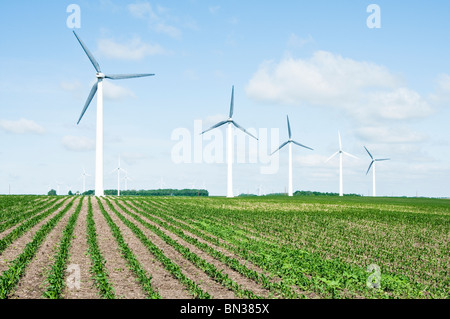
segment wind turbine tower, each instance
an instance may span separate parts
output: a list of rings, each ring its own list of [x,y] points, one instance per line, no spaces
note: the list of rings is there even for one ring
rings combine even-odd
[[[100,197],[104,196],[103,173],[103,80],[106,79],[116,80],[125,79],[137,78],[150,76],[154,76],[154,74],[122,74],[106,75],[102,72],[98,63],[94,57],[76,33],[74,30],[73,32],[75,36],[94,67],[96,71],[96,76],[97,80],[91,90],[77,124],[79,124],[83,116],[90,104],[95,94],[97,93],[97,112],[96,135],[96,157],[95,180],[95,196]]]
[[[255,136],[251,134],[241,126],[234,121],[232,117],[234,112],[234,86],[232,86],[232,92],[231,99],[229,116],[228,120],[222,121],[216,124],[210,128],[201,133],[203,134],[221,126],[227,124],[227,167],[228,165],[227,172],[227,197],[230,198],[234,197],[233,192],[233,180],[232,173],[233,151],[233,126],[234,126],[245,133],[258,140]]]
[[[337,155],[339,155],[339,165],[340,163],[339,170],[339,196],[343,196],[343,155],[346,155],[353,158],[358,159],[357,157],[346,152],[342,150],[342,144],[340,132],[338,130],[339,146],[339,150],[326,160],[325,162],[327,162],[333,158]]]
[[[126,170],[122,169],[120,166],[120,154],[119,156],[118,162],[118,166],[117,168],[113,170],[113,172],[117,171],[117,196],[120,196],[120,171],[122,171],[126,173]]]
[[[289,179],[288,192],[288,196],[292,197],[293,195],[293,170],[292,165],[293,167],[292,161],[293,163],[292,156],[292,144],[308,149],[313,150],[312,148],[308,147],[297,142],[292,139],[291,127],[290,126],[289,118],[287,115],[287,121],[289,140],[281,145],[280,147],[271,154],[272,155],[280,150],[285,146],[288,145],[289,147]]]
[[[365,149],[369,155],[372,160],[366,173],[366,175],[367,175],[372,167],[373,167],[373,197],[376,197],[376,179],[375,175],[376,171],[376,162],[390,160],[389,158],[381,159],[375,159],[366,147],[364,146]]]

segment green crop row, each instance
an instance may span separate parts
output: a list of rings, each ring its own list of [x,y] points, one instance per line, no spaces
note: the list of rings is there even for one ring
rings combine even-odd
[[[53,229],[60,220],[69,210],[72,207],[74,199],[68,205],[52,218],[35,233],[33,240],[26,245],[24,251],[12,261],[9,269],[3,272],[0,278],[0,299],[6,299],[11,291],[16,286],[20,279],[24,274],[27,266],[36,254],[42,243],[51,230]]]
[[[115,238],[123,257],[124,257],[128,264],[130,270],[134,272],[147,296],[151,299],[162,299],[158,292],[155,291],[151,283],[152,277],[147,275],[146,271],[143,268],[129,247],[126,243],[123,237],[119,228],[108,214],[104,208],[99,198],[97,198],[98,203],[100,210],[103,215],[113,234]]]
[[[57,200],[58,199],[53,199],[55,200],[51,200],[34,205],[32,209],[18,214],[14,214],[14,216],[9,216],[4,222],[0,224],[0,232],[2,232],[33,216],[39,213],[53,205]],[[20,209],[23,210],[23,208]]]
[[[26,195],[20,196],[0,196],[0,223],[23,212],[38,205],[43,202],[41,200],[35,201],[40,198],[33,195]],[[47,202],[47,199],[43,200]]]
[[[65,202],[69,198],[65,198],[64,200],[50,208],[38,215],[27,220],[7,235],[0,240],[0,254],[14,241],[23,235],[27,231],[44,219],[55,212],[58,209],[63,206]]]
[[[70,218],[63,232],[63,235],[60,241],[59,248],[58,252],[55,255],[55,261],[50,271],[50,275],[46,278],[49,285],[44,292],[43,296],[50,299],[61,299],[61,295],[64,287],[64,276],[67,265],[67,261],[69,257],[69,252],[73,235],[74,229],[80,212],[82,207],[83,199],[81,197],[75,211]]]
[[[102,255],[98,245],[97,234],[95,224],[93,217],[93,212],[91,200],[91,197],[88,197],[88,201],[87,228],[87,233],[88,253],[92,262],[91,271],[94,280],[101,296],[106,299],[115,299],[115,295],[114,290],[112,286],[108,280],[108,274],[107,270],[105,266],[105,261]]]
[[[192,252],[186,247],[182,245],[167,235],[157,227],[148,223],[138,216],[116,201],[116,203],[122,210],[141,224],[146,228],[152,231],[186,258],[199,268],[203,270],[207,275],[225,287],[232,290],[239,297],[251,298],[255,299],[260,297],[254,294],[253,292],[243,288],[221,271],[217,269],[214,265],[209,263]]]
[[[189,231],[188,227],[185,224],[179,223],[165,214],[158,213],[157,209],[153,209],[144,201],[133,201],[133,203],[137,208],[143,210],[138,213],[167,230],[170,231],[191,244],[202,250],[244,276],[258,283],[262,284],[262,286],[270,291],[277,292],[284,298],[303,298],[303,296],[296,293],[287,285],[283,281],[273,282],[271,278],[263,274],[249,268],[241,263],[236,259],[228,256],[205,243],[200,242],[199,240],[184,233],[181,229]],[[128,202],[124,202],[128,207],[133,208]],[[164,219],[167,222],[162,222],[159,218]],[[153,217],[152,214],[158,216],[158,218]]]
[[[325,260],[316,254],[312,254],[305,251],[258,238],[247,237],[243,232],[236,231],[235,227],[230,225],[229,221],[214,222],[212,216],[207,209],[200,207],[195,209],[184,206],[176,209],[172,214],[206,233],[212,234],[232,244],[226,247],[244,258],[269,271],[298,286],[305,291],[311,291],[325,297],[340,297],[341,291],[353,291],[358,295],[362,295],[382,297],[388,297],[399,294],[409,296],[414,290],[420,297],[423,287],[410,282],[401,276],[393,276],[389,274],[383,274],[384,291],[380,290],[368,290],[365,286],[367,274],[363,269],[333,260]],[[215,242],[223,246],[223,242]]]
[[[194,297],[200,299],[210,299],[211,297],[208,293],[203,291],[196,283],[184,275],[181,270],[179,266],[174,263],[154,244],[145,235],[136,225],[131,222],[121,214],[112,206],[108,200],[106,201],[111,209],[117,216],[139,239],[147,248],[163,265],[170,273],[184,285],[185,285]]]

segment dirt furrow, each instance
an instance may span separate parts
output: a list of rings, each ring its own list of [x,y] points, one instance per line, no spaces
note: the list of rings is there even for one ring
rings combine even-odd
[[[151,284],[158,292],[163,299],[188,299],[193,297],[185,287],[165,269],[161,262],[157,260],[134,234],[111,210],[104,200],[102,200],[103,206],[115,223],[120,229],[125,241],[135,255],[139,262],[146,271],[146,272],[152,276]]]
[[[8,235],[18,227],[27,221],[31,218],[35,217],[53,207],[62,201],[64,200],[62,199],[60,199],[51,206],[50,207],[43,210],[35,215],[30,217],[26,220],[24,220],[13,226],[7,229],[0,233],[0,240]]]
[[[85,198],[75,227],[71,247],[69,251],[69,257],[68,266],[71,265],[75,267],[70,272],[66,273],[66,281],[68,276],[77,275],[75,272],[79,270],[79,277],[80,283],[79,288],[74,285],[70,287],[66,285],[62,294],[64,299],[101,299],[94,282],[91,278],[90,270],[91,264],[90,258],[87,254],[86,224],[88,205],[88,198]]]
[[[68,201],[66,201],[64,205],[42,220],[37,224],[26,232],[19,238],[18,238],[8,247],[0,254],[0,273],[8,269],[11,261],[15,259],[21,253],[22,253],[25,247],[33,238],[35,234],[40,228],[43,225],[56,215],[67,205]]]
[[[79,200],[75,200],[71,208],[63,217],[49,234],[37,252],[36,255],[28,266],[24,275],[19,282],[14,292],[10,298],[13,299],[41,299],[47,284],[46,279],[53,264],[55,255],[59,247],[59,243],[63,235],[64,228],[65,228],[71,215],[74,213]]]
[[[174,227],[183,231],[187,235],[194,238],[200,242],[206,244],[230,258],[233,258],[237,260],[242,264],[243,264],[248,268],[259,273],[261,273],[267,276],[271,276],[268,272],[255,265],[249,261],[239,256],[234,254],[228,250],[222,247],[216,245],[201,238],[185,229],[171,223],[155,215],[151,214],[154,217]],[[169,216],[174,220],[187,226],[191,227],[193,226],[173,216]],[[134,205],[133,202],[125,201],[136,209],[142,212],[142,210]],[[231,245],[222,239],[221,242]],[[210,234],[204,233],[209,236],[214,237]]]
[[[182,256],[182,255],[171,246],[166,243],[158,236],[143,226],[127,214],[125,213],[113,203],[114,207],[129,220],[133,222],[157,247],[163,251],[165,255],[178,265],[184,274],[189,278],[197,283],[202,290],[209,293],[213,298],[220,299],[236,299],[237,297],[231,290],[221,285],[215,281],[204,272]]]
[[[106,261],[105,265],[109,274],[109,279],[114,289],[117,299],[143,299],[146,297],[137,280],[127,265],[119,250],[119,248],[107,223],[99,208],[98,203],[96,198],[92,199],[93,217],[96,227],[99,248],[103,256]]]
[[[222,271],[226,274],[239,285],[242,285],[243,288],[252,291],[257,295],[261,296],[265,298],[270,298],[270,292],[260,284],[242,275],[238,272],[234,270],[224,263],[218,260],[191,244],[174,234],[157,225],[157,224],[148,219],[144,216],[142,216],[143,219],[152,225],[157,226],[167,235],[171,238],[177,241],[182,245],[188,248],[189,250],[208,262],[208,263],[212,264],[218,269]],[[201,240],[195,236],[183,230],[185,233],[197,239],[202,242],[206,241]],[[237,256],[232,255],[228,254],[229,257],[238,259]],[[134,206],[136,211],[141,211]],[[212,244],[208,243],[208,245],[213,246]],[[263,272],[260,269],[259,272]]]

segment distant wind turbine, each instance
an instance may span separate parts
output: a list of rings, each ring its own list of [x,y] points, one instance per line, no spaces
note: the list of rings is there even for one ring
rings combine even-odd
[[[371,158],[372,160],[366,173],[366,175],[367,175],[372,167],[373,167],[373,197],[377,196],[376,195],[376,179],[375,175],[376,169],[375,171],[376,166],[376,162],[390,160],[389,158],[383,159],[375,159],[366,147],[364,146],[365,149]]]
[[[56,180],[57,190],[57,195],[60,195],[60,185],[61,185],[63,184],[59,182],[57,181]]]
[[[357,157],[346,152],[342,150],[342,144],[340,132],[338,130],[339,144],[339,150],[326,160],[325,162],[327,162],[339,154],[340,169],[339,170],[340,174],[339,185],[339,196],[343,196],[343,156],[344,154],[353,158],[358,159]]]
[[[125,169],[125,175],[123,179],[124,179],[125,183],[125,191],[127,191],[127,183],[128,181],[132,181],[132,180],[128,175],[127,171]]]
[[[90,104],[95,94],[97,93],[97,109],[96,142],[96,159],[95,182],[95,196],[104,196],[103,177],[103,80],[108,79],[115,80],[154,76],[154,74],[123,74],[107,75],[103,74],[98,63],[92,54],[78,36],[75,31],[72,31],[97,72],[96,75],[97,80],[91,90],[77,123],[78,125]]]
[[[234,197],[233,192],[232,168],[233,154],[233,125],[240,130],[254,138],[257,140],[259,139],[250,133],[241,126],[234,121],[232,117],[234,110],[234,86],[232,86],[232,92],[231,99],[229,116],[228,120],[222,121],[216,124],[210,128],[200,134],[204,134],[210,131],[223,125],[228,124],[227,131],[227,162],[228,166],[227,183],[227,197],[230,198]]]
[[[82,178],[83,186],[82,184],[83,188],[82,187],[83,191],[82,194],[84,194],[86,190],[86,186],[85,188],[86,182],[86,176],[90,176],[90,175],[86,173],[84,166],[83,168],[83,172],[81,176]]]
[[[298,146],[312,150],[314,150],[312,148],[308,147],[297,142],[293,140],[292,139],[291,127],[290,126],[289,118],[287,115],[287,122],[289,139],[288,141],[284,143],[276,150],[270,155],[272,155],[282,149],[284,146],[289,145],[289,183],[288,196],[293,196],[293,178],[292,173],[293,175],[292,164],[292,144],[294,144]]]
[[[126,173],[126,171],[122,168],[120,166],[120,154],[119,156],[118,163],[118,167],[111,172],[116,172],[117,170],[117,177],[118,175],[117,183],[118,181],[117,188],[117,196],[120,196],[120,171],[122,171]]]

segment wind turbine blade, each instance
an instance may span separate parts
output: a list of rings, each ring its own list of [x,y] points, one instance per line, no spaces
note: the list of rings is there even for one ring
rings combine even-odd
[[[351,154],[344,151],[342,153],[350,157],[357,159],[359,159],[359,158]]]
[[[212,130],[221,126],[229,122],[227,121],[223,121],[221,122],[220,122],[208,129],[204,131],[199,135],[201,135]]]
[[[334,157],[339,154],[339,151],[336,152],[325,161],[325,163],[326,163]]]
[[[88,49],[86,46],[78,36],[74,30],[73,32],[77,39],[80,44],[90,60],[94,67],[97,72],[99,73],[101,72],[100,67],[98,63],[92,54]]]
[[[290,142],[288,140],[287,142],[283,143],[278,149],[271,153],[271,155],[272,155],[280,150]]]
[[[232,118],[234,111],[234,84],[232,87],[232,93],[231,98],[230,109],[229,118]]]
[[[77,123],[77,125],[78,125],[84,115],[92,100],[96,92],[97,92],[98,82],[95,82],[94,86],[93,86],[87,99],[84,107],[81,114],[79,119]]]
[[[255,139],[258,140],[258,138],[253,135],[246,130],[234,121],[232,121],[233,125],[245,133],[249,135]]]
[[[385,158],[387,159],[375,159],[375,161],[387,161],[391,159],[389,158]]]
[[[111,75],[105,75],[105,79],[106,78],[113,80],[129,79],[134,78],[146,77],[150,76],[154,76],[156,74],[113,74]]]
[[[308,149],[313,150],[312,148],[306,146],[299,143],[295,141],[292,141],[292,143],[293,143],[304,148]]]
[[[372,155],[364,145],[364,147],[365,149],[373,161],[373,159],[374,159]]]
[[[342,151],[342,143],[341,138],[340,131],[338,131],[339,143],[339,150]]]
[[[375,161],[373,159],[371,163],[372,164],[370,164],[368,169],[366,173],[366,176],[368,174],[372,166]]]
[[[287,117],[288,132],[289,138],[290,140],[292,135],[291,133],[291,129],[288,115]]]

